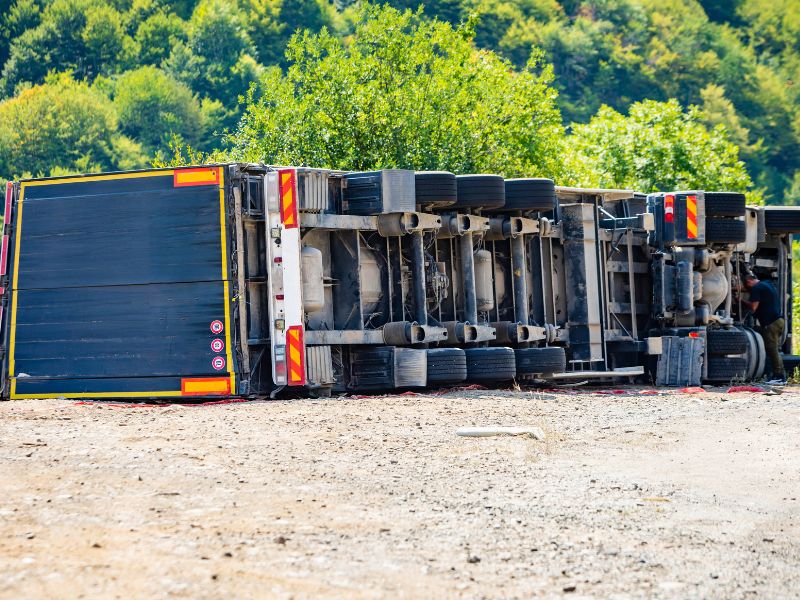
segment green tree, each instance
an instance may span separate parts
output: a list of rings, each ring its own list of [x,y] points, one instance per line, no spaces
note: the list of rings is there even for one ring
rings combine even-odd
[[[186,23],[176,15],[161,12],[157,12],[147,18],[138,25],[134,38],[139,50],[139,63],[146,65],[159,65],[169,56],[172,49],[177,43],[186,41]]]
[[[468,10],[464,5],[463,0],[391,0],[386,3],[402,11],[407,10],[415,11],[422,5],[425,15],[444,21],[448,22],[455,26],[464,19]]]
[[[117,119],[112,103],[106,96],[83,83],[74,81],[67,75],[61,75],[24,91],[17,96],[0,103],[0,177],[17,178],[25,174],[42,176],[57,172],[83,172],[142,166],[145,162],[138,146],[117,131]]]
[[[239,0],[240,7],[248,16],[244,23],[250,38],[254,43],[258,59],[264,64],[282,64],[287,43],[297,30],[304,29],[317,33],[322,27],[331,25],[331,21],[325,6],[327,0]]]
[[[711,20],[719,22],[736,23],[741,23],[737,13],[737,8],[744,2],[741,0],[700,0],[700,3],[708,16]]]
[[[227,113],[223,121],[223,126],[233,126],[238,119],[237,107],[239,99],[260,76],[261,68],[253,57],[254,47],[247,33],[242,14],[238,11],[236,6],[221,0],[203,0],[196,6],[188,25],[188,38],[186,43],[178,42],[172,49],[170,56],[162,65],[165,71],[186,84],[201,98],[217,101],[226,108]]]
[[[35,0],[0,0],[0,70],[8,59],[11,42],[25,31],[38,25],[41,11]]]
[[[99,75],[113,72],[122,65],[126,58],[126,50],[129,54],[134,46],[131,38],[125,35],[121,13],[109,6],[91,6],[86,12],[86,22],[80,37],[85,45],[85,71],[87,76],[92,79]]]
[[[199,102],[186,85],[175,80],[159,69],[151,66],[145,66],[122,75],[116,83],[114,102],[118,114],[121,131],[132,138],[137,140],[151,153],[158,149],[166,146],[176,135],[185,142],[194,145],[202,142],[206,127],[204,116]]]
[[[797,53],[800,36],[800,2],[796,0],[747,0],[739,3],[737,14],[748,23],[748,33],[751,41],[761,53],[771,56],[779,56],[787,51]]]
[[[50,71],[72,71],[78,79],[89,78],[116,72],[127,60],[126,54],[133,46],[132,40],[123,31],[121,14],[101,0],[53,0],[44,7],[39,25],[22,33],[11,43],[10,56],[3,69],[2,87],[9,96],[19,85],[25,83],[41,83]]]
[[[386,6],[360,8],[353,33],[346,43],[323,30],[320,34],[303,33],[294,37],[287,51],[288,71],[268,70],[258,90],[252,91],[239,130],[229,138],[234,158],[289,164],[308,164],[325,167],[359,169],[390,167],[425,169],[447,169],[459,172],[491,171],[511,175],[560,175],[561,167],[559,142],[563,133],[550,69],[534,63],[519,71],[492,52],[475,50],[469,28],[454,29],[450,24],[422,19],[421,13],[401,12]]]
[[[625,188],[649,192],[661,190],[694,189],[744,191],[751,190],[752,182],[739,155],[738,148],[731,142],[723,124],[710,129],[702,123],[699,110],[694,107],[685,112],[677,101],[659,102],[649,100],[633,104],[627,117],[604,105],[588,124],[575,125],[566,143],[568,178],[570,184],[580,186]],[[759,193],[751,193],[750,201],[759,201]]]

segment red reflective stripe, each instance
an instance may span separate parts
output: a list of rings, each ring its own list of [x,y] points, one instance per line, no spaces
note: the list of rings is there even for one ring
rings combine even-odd
[[[280,203],[280,213],[282,222],[285,228],[294,228],[298,227],[298,217],[296,191],[296,173],[294,169],[278,170],[279,183]]]
[[[304,363],[305,355],[303,330],[303,326],[293,326],[288,328],[286,336],[286,349],[287,379],[288,385],[297,386],[305,384],[305,367]]]
[[[10,215],[13,189],[13,185],[11,182],[7,182],[6,192],[5,199],[5,210],[3,214],[4,216],[4,224],[7,224]]]
[[[695,195],[688,195],[686,204],[687,226],[687,238],[692,239],[696,239],[698,234],[697,219],[697,199]]]
[[[7,272],[8,250],[9,239],[9,235],[4,235],[2,239],[2,247],[0,251],[0,276],[4,276]]]
[[[3,215],[4,225],[4,231],[7,230],[6,227],[9,223],[11,211],[13,185],[11,182],[7,182],[5,198],[5,211]],[[7,271],[8,251],[9,237],[7,234],[2,237],[2,249],[0,252],[0,276],[6,275]]]

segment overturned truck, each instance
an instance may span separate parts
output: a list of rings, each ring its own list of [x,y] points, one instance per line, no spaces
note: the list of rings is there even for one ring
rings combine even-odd
[[[768,369],[763,342],[736,292],[745,273],[774,282],[785,305],[784,351],[791,352],[791,233],[800,232],[800,214],[789,208],[747,207],[741,194],[692,191],[646,195],[624,190],[557,188],[551,180],[395,170],[356,173],[239,163],[19,181],[7,184],[0,275],[2,279],[2,398],[167,398],[274,397],[282,391],[323,397],[333,392],[375,391],[473,383],[583,379],[636,379],[666,386],[757,379]]]

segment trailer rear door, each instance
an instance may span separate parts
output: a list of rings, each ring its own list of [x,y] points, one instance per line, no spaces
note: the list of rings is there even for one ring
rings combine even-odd
[[[153,171],[20,182],[13,220],[10,316],[5,319],[6,365],[11,398],[88,397],[144,398],[229,395],[236,392],[235,367],[231,345],[232,318],[224,166]]]

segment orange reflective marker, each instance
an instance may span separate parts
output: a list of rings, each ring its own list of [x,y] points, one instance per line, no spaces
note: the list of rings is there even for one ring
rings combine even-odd
[[[292,326],[286,332],[288,385],[305,385],[304,349],[303,330],[301,326]]]
[[[230,395],[230,380],[227,378],[183,378],[181,381],[181,394],[186,396],[195,395]]]
[[[698,234],[697,215],[697,197],[694,195],[688,195],[686,202],[687,230],[687,237],[690,239],[697,239]]]
[[[282,222],[285,228],[298,228],[298,215],[295,190],[295,170],[291,169],[279,170],[280,198],[280,213]]]
[[[205,167],[201,168],[175,169],[173,176],[173,181],[174,187],[200,186],[203,185],[218,185],[220,182],[220,169],[217,167]]]

